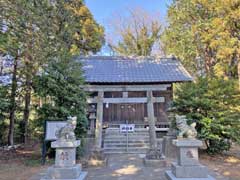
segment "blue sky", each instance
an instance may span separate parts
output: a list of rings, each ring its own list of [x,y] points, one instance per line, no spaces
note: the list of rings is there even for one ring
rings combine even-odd
[[[119,12],[124,11],[124,9],[133,7],[139,7],[144,9],[150,12],[159,12],[160,14],[160,18],[163,22],[167,12],[167,5],[171,3],[171,0],[85,0],[85,2],[87,6],[90,10],[94,16],[94,17],[97,21],[99,23],[104,26],[106,26],[108,20],[115,12]]]

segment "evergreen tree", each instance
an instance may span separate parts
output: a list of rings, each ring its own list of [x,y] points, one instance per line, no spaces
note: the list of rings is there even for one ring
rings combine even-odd
[[[24,95],[24,101],[23,116],[25,143],[27,143],[29,126],[29,119],[31,111],[31,104],[33,93],[32,88],[33,80],[38,73],[47,66],[52,61],[64,59],[63,61],[72,59],[73,55],[82,54],[95,53],[100,49],[103,42],[103,28],[96,23],[88,9],[81,0],[63,1],[65,0],[56,1],[42,0],[44,1],[32,0],[29,1],[25,0],[2,0],[0,3],[1,8],[0,17],[1,27],[2,31],[0,33],[0,50],[14,57],[15,64],[12,79],[10,114],[9,139],[9,144],[14,144],[13,139],[13,134],[16,105],[16,93],[19,88],[21,88]],[[21,82],[21,87],[17,87],[17,78],[19,75]]]
[[[239,89],[238,91],[236,80],[225,80],[221,78],[214,78],[210,79],[204,78],[198,78],[195,83],[189,83],[183,84],[176,89],[176,97],[173,104],[175,107],[177,112],[186,115],[191,122],[197,122],[198,137],[206,142],[208,152],[213,153],[221,152],[221,151],[230,149],[231,141],[240,142],[240,136],[239,132],[240,124],[240,100]]]
[[[35,128],[42,128],[43,122],[45,120],[65,120],[69,116],[77,116],[78,120],[77,128],[75,133],[79,136],[83,135],[86,129],[87,121],[86,122],[85,110],[86,104],[85,94],[81,87],[84,81],[81,75],[81,65],[79,62],[73,61],[67,57],[66,59],[56,60],[51,62],[43,71],[40,75],[36,77],[34,85],[35,92],[36,92],[43,102],[41,106],[37,109],[39,120],[35,122]]]

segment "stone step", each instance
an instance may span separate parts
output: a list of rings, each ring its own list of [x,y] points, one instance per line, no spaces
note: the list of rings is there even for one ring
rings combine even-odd
[[[118,133],[114,134],[104,134],[105,137],[110,136],[126,136],[124,137],[129,136],[149,136],[149,134],[136,134],[138,133],[132,134],[125,134],[121,133],[117,134]]]
[[[146,154],[146,152],[147,152],[149,148],[136,148],[138,149],[134,148],[136,149],[129,148],[128,151],[125,147],[125,149],[104,149],[104,153],[107,154],[118,154],[122,153],[131,154]]]
[[[124,138],[120,137],[107,137],[105,138],[104,139],[104,140],[109,141],[127,141],[127,139],[125,136]],[[149,141],[149,137],[130,137],[129,136],[128,141]]]
[[[135,129],[135,132],[123,133],[120,132],[119,129],[114,129],[110,128],[106,130],[104,134],[104,140],[103,138],[104,144],[104,153],[108,154],[123,153],[128,153],[141,154],[141,153],[145,154],[149,148],[149,131],[146,129]],[[128,152],[127,149],[127,141],[128,143]],[[128,138],[128,142],[127,140]]]
[[[139,143],[143,142],[147,142],[151,139],[148,138],[144,138],[142,137],[140,138],[127,138],[129,139],[125,138],[117,138],[107,137],[109,138],[104,138],[104,141],[109,142],[113,141],[128,142],[133,142],[131,143],[138,142]]]
[[[108,143],[104,142],[104,146],[108,145],[111,146],[125,146],[128,144],[125,142],[120,142]],[[149,145],[149,143],[128,143],[129,146],[138,146]]]
[[[125,140],[129,139],[127,140],[149,140],[149,136],[127,136],[129,137],[123,136],[108,136],[103,138],[108,140],[109,139],[114,139]]]
[[[141,134],[127,134],[129,135],[125,134],[105,134],[104,137],[110,137],[108,136],[112,137],[113,136],[125,137],[129,136],[128,137],[140,136],[141,138],[141,136],[145,137],[150,135],[148,134],[143,135]]]
[[[122,134],[108,134],[106,135],[105,133],[104,137],[128,137],[126,136],[131,137],[149,137],[149,135],[145,135],[133,134],[126,135]]]
[[[104,148],[125,148],[128,146],[125,144],[113,145],[107,144],[109,145],[104,145]],[[147,148],[150,146],[145,144],[140,145],[136,144],[134,145],[130,145],[129,143],[128,147],[139,148]]]
[[[133,151],[105,151],[104,154],[145,154],[148,152],[146,151],[141,151],[137,152]]]
[[[104,137],[113,137],[111,136],[117,137],[115,136],[124,137],[128,137],[126,136],[130,137],[134,137],[137,136],[142,137],[140,136],[145,137],[149,137],[149,134],[144,135],[138,134],[127,134],[129,135],[123,134],[104,134]]]
[[[105,131],[105,133],[128,133],[126,132],[122,132],[118,130],[119,131]],[[149,133],[149,131],[133,131],[131,132],[127,132],[130,133]]]
[[[149,134],[127,134],[129,135],[123,134],[105,134],[104,137],[110,137],[115,136],[124,137],[128,137],[126,136],[130,137],[141,136],[145,137],[149,137]]]
[[[121,142],[108,143],[104,142],[104,146],[110,146],[114,147],[115,146],[125,146],[126,148],[127,144],[127,143]],[[134,147],[141,146],[147,146],[150,144],[148,143],[128,143],[128,147],[129,146],[136,146]]]
[[[147,146],[143,147],[128,147],[129,150],[139,150],[137,149],[141,150],[139,149],[145,149],[149,147]],[[125,146],[123,147],[104,147],[104,149],[124,149],[128,148]]]
[[[127,142],[125,141],[114,141],[108,142],[110,141],[104,141],[104,144],[109,144],[116,145],[127,144]],[[139,145],[146,144],[150,144],[149,141],[145,141],[147,142],[143,141],[142,142],[140,141],[136,142],[128,142],[128,144],[133,145]]]
[[[118,128],[108,128],[104,131],[107,132],[120,132],[120,129]],[[136,128],[135,127],[134,132],[149,132],[149,130],[145,128]]]
[[[106,140],[105,138],[104,143],[112,143],[110,144],[115,143],[119,143],[117,144],[121,143],[119,144],[123,143],[123,144],[128,142],[129,144],[134,143],[132,144],[137,143],[149,143],[149,140],[127,140],[129,141],[125,140],[120,139],[122,140]]]
[[[136,129],[133,131],[128,133],[145,133],[150,131],[148,130],[136,130]],[[122,132],[118,129],[116,130],[105,130],[105,133],[111,132],[115,132],[124,133]]]
[[[127,143],[127,141],[129,144],[140,143],[149,143],[149,138],[145,139],[128,139],[128,141],[126,139],[104,139],[103,142],[106,143],[110,144],[111,143]]]

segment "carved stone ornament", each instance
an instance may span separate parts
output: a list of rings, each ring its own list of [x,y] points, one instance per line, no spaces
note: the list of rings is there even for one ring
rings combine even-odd
[[[56,136],[58,141],[75,141],[76,139],[74,131],[76,127],[77,123],[77,117],[68,117],[67,124],[63,127],[56,131]]]
[[[195,128],[196,127],[196,123],[191,123],[193,124],[189,125],[188,126],[186,116],[183,115],[179,116],[181,115],[176,115],[176,124],[177,128],[179,131],[179,132],[177,137],[180,138],[191,138],[195,139],[197,136],[197,132]]]

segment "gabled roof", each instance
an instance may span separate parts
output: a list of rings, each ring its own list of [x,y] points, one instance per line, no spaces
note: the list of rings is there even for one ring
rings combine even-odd
[[[158,59],[148,58],[128,58],[124,57],[104,56],[105,57],[97,56],[92,56],[88,57],[79,57],[78,59],[82,62],[83,66],[84,76],[87,83],[111,84],[133,84],[156,83],[177,82],[192,81],[192,77],[185,69],[179,61],[174,58],[162,58]]]

